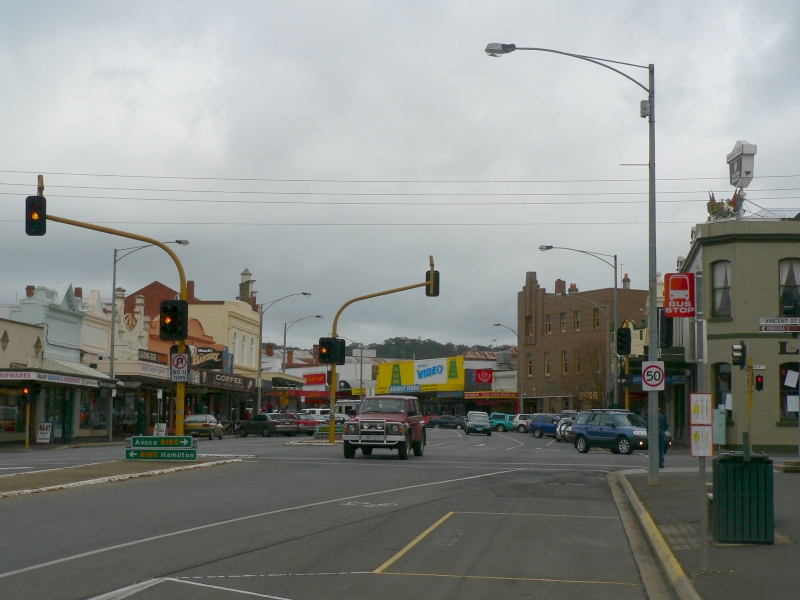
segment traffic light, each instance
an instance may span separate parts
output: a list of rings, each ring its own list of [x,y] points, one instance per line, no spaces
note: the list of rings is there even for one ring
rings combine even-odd
[[[616,334],[616,353],[619,355],[631,355],[631,347],[632,337],[631,330],[627,327],[622,327],[617,330]]]
[[[28,196],[26,199],[25,231],[28,236],[43,236],[46,232],[46,198],[42,196]]]
[[[345,364],[345,340],[341,338],[325,337],[319,339],[319,362],[322,364],[332,364],[341,365]]]
[[[170,300],[166,301],[162,301],[160,307],[160,329],[159,333],[162,340],[173,341],[178,341],[185,340],[188,336],[188,302],[184,300]]]
[[[763,375],[756,375],[755,380],[755,387],[756,391],[763,391],[764,377]]]
[[[431,297],[435,297],[439,295],[439,272],[436,270],[433,271],[433,279],[431,282],[431,270],[426,271],[426,280],[425,278],[427,284],[425,288],[426,296]]]
[[[747,361],[747,344],[743,341],[739,341],[741,343],[732,345],[732,365],[736,366],[737,365],[742,369],[744,369],[746,365]]]

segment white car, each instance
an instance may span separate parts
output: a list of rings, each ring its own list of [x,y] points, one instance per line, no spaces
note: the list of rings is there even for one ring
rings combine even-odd
[[[527,426],[527,421],[529,421],[531,417],[531,414],[518,414],[514,417],[512,425],[514,430],[521,433],[525,433],[528,431]]]

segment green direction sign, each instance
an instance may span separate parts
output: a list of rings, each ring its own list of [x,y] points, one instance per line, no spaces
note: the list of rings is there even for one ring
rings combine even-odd
[[[193,447],[193,440],[192,436],[135,436],[131,438],[131,447],[136,448],[187,449]]]
[[[197,460],[197,449],[127,449],[125,455],[126,460],[144,460],[167,461],[193,461]]]

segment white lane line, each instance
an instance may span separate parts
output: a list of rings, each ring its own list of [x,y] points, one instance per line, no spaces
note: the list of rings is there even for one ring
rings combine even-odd
[[[330,572],[308,573],[280,573],[258,574],[226,575],[187,576],[176,576],[177,579],[186,580],[208,579],[241,578],[264,577],[290,577],[313,576],[334,576],[349,575],[372,574],[372,571],[352,571],[350,572]]]
[[[15,473],[5,474],[1,476],[3,477],[12,476],[24,474],[33,472],[40,473],[53,471],[58,470],[63,470],[89,466],[101,464],[104,464],[108,462],[112,462],[120,459],[111,459],[111,460],[94,463],[89,463],[74,465],[66,467],[60,467],[48,469],[38,469],[35,467],[20,467],[23,468],[34,469],[34,471],[28,471],[25,473]],[[61,463],[41,463],[44,464],[63,464]]]
[[[435,444],[426,444],[427,447],[436,447],[449,444],[461,442],[463,438],[462,434],[457,431],[453,431],[457,434],[457,439],[450,441],[443,442]],[[447,439],[452,436],[446,436],[448,437],[441,436]]]
[[[221,526],[288,512],[372,496],[465,481],[515,472],[515,468],[506,470],[464,477],[407,486],[317,502],[259,513],[215,522],[131,541],[113,545],[18,569],[0,574],[0,579],[15,575],[115,550],[134,546],[158,540],[164,539]]]
[[[524,446],[524,443],[517,440],[502,433],[498,432],[497,431],[497,435],[501,435],[500,436],[513,442],[518,445],[506,448],[505,450],[508,450],[515,449],[521,446]]]
[[[141,591],[159,584],[163,583],[163,578],[155,578],[112,591],[101,595],[92,597],[90,600],[120,600],[137,594]]]
[[[480,443],[482,444],[476,444],[473,446],[478,447],[482,447],[487,445],[484,443]]]
[[[548,447],[553,443],[555,442],[555,439],[551,440],[547,445],[546,443],[546,447]]]
[[[165,577],[163,580],[190,585],[227,591],[252,596],[277,600],[291,600],[284,597],[275,596],[231,588],[196,582],[183,580],[174,578]]]

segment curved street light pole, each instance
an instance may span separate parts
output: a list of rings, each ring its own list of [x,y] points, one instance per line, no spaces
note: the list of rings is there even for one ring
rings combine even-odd
[[[599,260],[613,268],[614,272],[614,317],[613,329],[615,337],[619,326],[618,323],[618,266],[617,255],[612,255],[571,248],[545,245],[539,245],[539,251],[547,251],[553,249],[559,249],[573,251],[591,256]],[[613,370],[613,402],[616,408],[619,406],[619,361],[615,351],[614,353]],[[613,264],[607,260],[601,257],[613,258]],[[612,350],[609,345],[609,354]],[[589,302],[593,302],[585,298]]]
[[[502,327],[512,332],[516,337],[518,344],[518,372],[517,376],[518,398],[518,414],[524,414],[523,399],[524,395],[523,390],[523,365],[522,342],[518,332],[511,328],[501,323],[495,323],[494,327]]]
[[[640,117],[648,117],[649,133],[649,155],[648,160],[649,178],[648,203],[649,207],[648,230],[648,267],[650,309],[648,315],[648,330],[649,344],[648,357],[650,361],[658,360],[657,311],[656,218],[655,131],[654,64],[642,65],[570,53],[546,48],[524,47],[519,48],[512,44],[489,43],[484,51],[490,56],[497,57],[519,50],[536,51],[563,55],[590,62],[610,70],[624,77],[647,92],[648,98],[642,101],[640,107]],[[648,448],[656,448],[658,443],[658,392],[650,391],[648,395]],[[646,86],[622,71],[611,66],[612,64],[648,70],[648,85]],[[659,485],[658,460],[658,453],[649,452],[648,484]]]
[[[287,357],[286,343],[287,331],[295,324],[299,322],[307,319],[312,318],[322,319],[324,317],[321,315],[310,315],[305,317],[304,317],[284,324],[283,352],[282,355],[282,372],[285,373],[286,365],[286,355]]]

